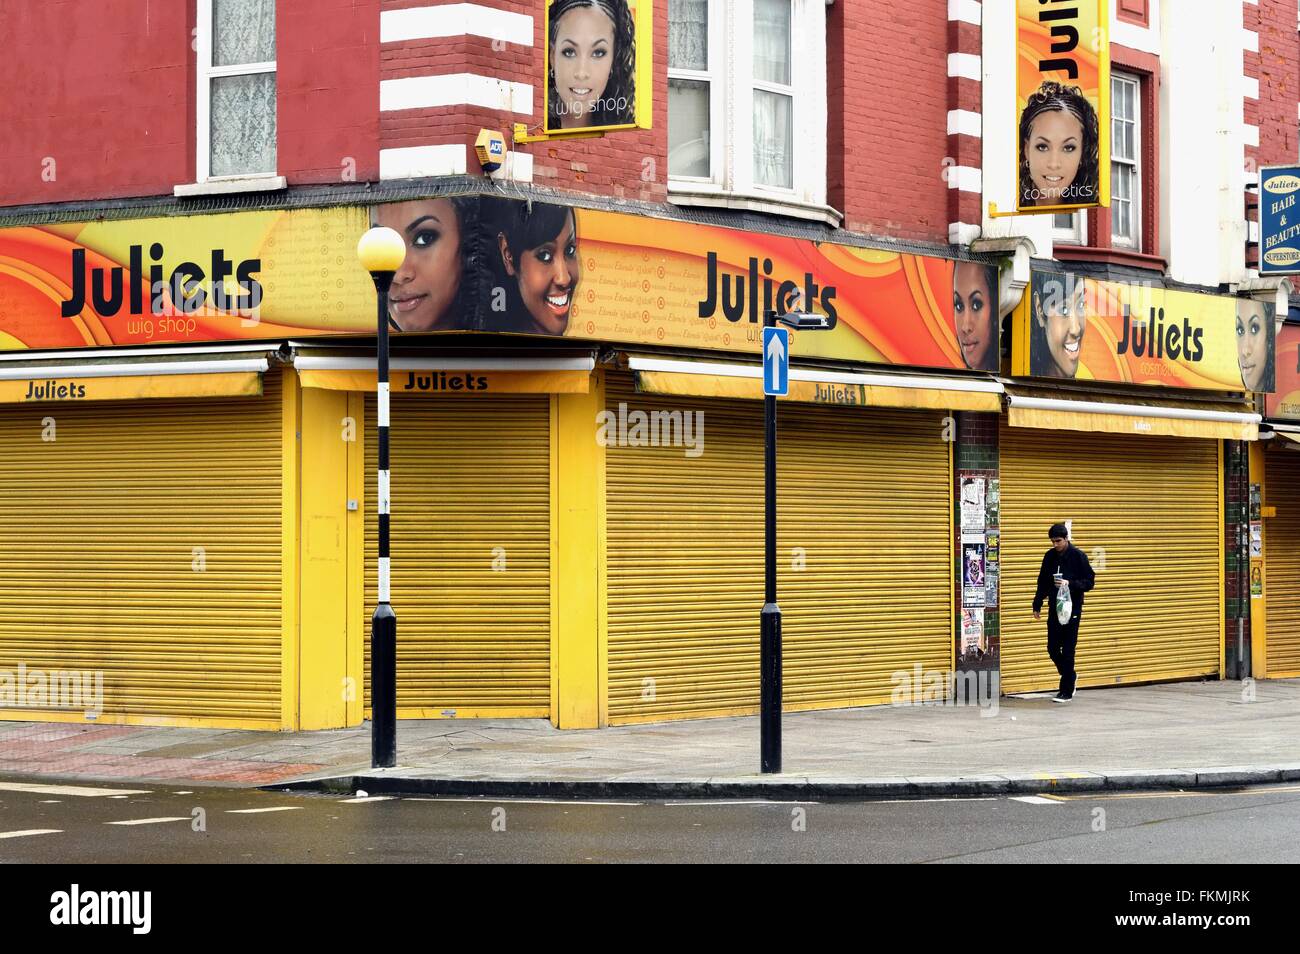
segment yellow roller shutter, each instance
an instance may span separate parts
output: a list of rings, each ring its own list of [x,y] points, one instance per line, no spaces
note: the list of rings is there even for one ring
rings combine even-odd
[[[1276,508],[1277,517],[1268,518],[1265,529],[1266,543],[1265,561],[1267,612],[1267,672],[1269,677],[1300,676],[1300,453],[1272,451],[1266,455],[1265,472],[1267,501]]]
[[[398,620],[397,703],[401,717],[435,717],[452,709],[460,717],[491,715],[547,716],[550,698],[550,626],[549,581],[550,500],[549,399],[546,395],[444,398],[422,395],[394,395],[391,414],[392,602]],[[376,440],[367,438],[366,443],[365,637],[366,703],[369,707],[370,623],[377,594]],[[375,397],[366,397],[367,435],[374,435]]]
[[[0,469],[0,670],[102,671],[104,721],[205,720],[231,726],[279,728],[281,720],[281,406],[278,376],[267,374],[264,397],[0,408],[0,441],[5,449]],[[43,440],[46,417],[52,419],[52,440]]]
[[[1222,590],[1222,527],[1218,445],[1215,441],[1164,437],[1157,438],[1013,428],[1001,428],[1001,673],[1005,693],[1055,689],[1059,677],[1046,652],[1046,623],[1033,620],[1031,608],[1038,569],[1049,544],[1046,531],[1056,521],[1072,520],[1073,541],[1089,556],[1097,575],[1096,590],[1087,595],[1075,662],[1081,687],[1217,674],[1224,613]]]
[[[784,615],[784,706],[793,710],[887,702],[895,685],[891,674],[920,664],[928,670],[949,670],[952,653],[952,554],[949,452],[939,413],[786,405],[779,408],[779,602]],[[626,443],[607,448],[609,722],[613,724],[755,711],[758,703],[758,632],[763,593],[762,403],[634,394],[628,377],[611,375],[607,409],[616,416],[640,410],[703,413],[703,453],[692,458],[684,447],[633,446],[630,426]]]

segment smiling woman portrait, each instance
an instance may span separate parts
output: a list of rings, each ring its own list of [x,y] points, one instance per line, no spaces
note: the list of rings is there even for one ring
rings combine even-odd
[[[635,116],[635,26],[627,0],[553,0],[549,7],[547,102],[547,129],[567,129],[632,124]]]
[[[406,257],[394,276],[389,295],[389,321],[394,330],[419,332],[467,329],[473,327],[475,308],[466,238],[471,232],[475,197],[453,197],[424,199],[378,205],[371,209],[371,225],[391,227],[403,236],[407,248]]]
[[[1033,290],[1031,320],[1030,373],[1034,376],[1074,378],[1078,372],[1083,340],[1087,328],[1085,279],[1069,273],[1061,274],[1034,272],[1033,277]]]
[[[1096,111],[1078,88],[1050,81],[1044,83],[1029,99],[1021,115],[1019,131],[1020,150],[1019,165],[1019,207],[1089,205],[1099,200],[1099,126]]]
[[[485,246],[492,268],[492,286],[484,312],[486,330],[562,336],[567,328],[581,274],[575,212],[566,206],[501,199],[484,199]]]

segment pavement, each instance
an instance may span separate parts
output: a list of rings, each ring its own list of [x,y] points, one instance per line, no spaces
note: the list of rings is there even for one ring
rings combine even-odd
[[[539,719],[414,720],[398,722],[398,768],[370,770],[370,726],[297,733],[45,723],[0,723],[0,776],[162,782],[395,794],[573,797],[906,797],[1235,786],[1300,780],[1300,680],[1213,681],[1083,690],[1067,705],[1053,704],[1047,694],[1001,698],[997,707],[914,705],[787,713],[784,718],[784,773],[759,776],[757,716],[562,731]]]

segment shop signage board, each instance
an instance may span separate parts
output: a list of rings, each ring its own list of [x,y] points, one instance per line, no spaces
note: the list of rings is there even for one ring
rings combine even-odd
[[[1260,249],[1259,272],[1264,275],[1300,274],[1300,165],[1266,167],[1259,169],[1259,217]]]
[[[651,0],[553,0],[545,7],[544,26],[545,45],[543,64],[545,131],[548,136],[652,128],[653,56],[653,8]]]
[[[1279,419],[1300,420],[1300,324],[1287,323],[1277,332],[1276,347],[1276,391],[1268,395],[1266,403],[1266,415],[1270,418]]]
[[[980,263],[562,205],[469,195],[408,200],[375,206],[164,217],[0,229],[0,254],[9,266],[0,271],[0,350],[52,349],[374,334],[374,289],[355,257],[356,239],[373,223],[393,227],[407,239],[408,254],[392,285],[389,316],[395,332],[495,332],[683,348],[759,357],[765,310],[814,312],[826,316],[829,329],[790,334],[788,356],[947,370],[997,370],[1000,354],[996,268]]]
[[[1031,284],[1013,316],[1013,373],[1019,376],[1085,380],[1176,388],[1269,393],[1275,388],[1274,306],[1267,302],[1167,289],[1160,286],[1099,281],[1069,273],[1033,271]]]
[[[1109,0],[1016,0],[1016,167],[1014,175],[1018,213],[1054,213],[1110,205],[1110,113]]]

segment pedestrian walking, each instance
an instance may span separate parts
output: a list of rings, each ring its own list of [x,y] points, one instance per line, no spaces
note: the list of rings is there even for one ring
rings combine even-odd
[[[1074,696],[1077,675],[1075,669],[1075,654],[1084,600],[1084,593],[1094,588],[1095,574],[1085,554],[1070,542],[1068,529],[1062,522],[1051,526],[1048,534],[1052,544],[1042,560],[1033,603],[1034,618],[1040,621],[1042,604],[1045,600],[1049,603],[1048,632],[1048,652],[1060,675],[1059,690],[1053,701],[1059,703],[1069,702]],[[1069,602],[1068,608],[1062,605],[1067,598]]]

